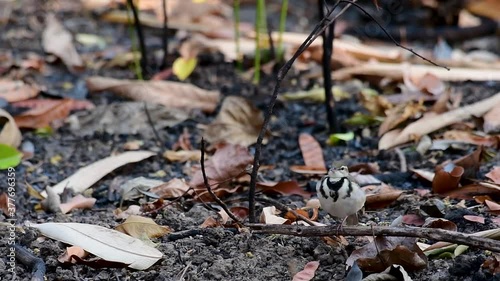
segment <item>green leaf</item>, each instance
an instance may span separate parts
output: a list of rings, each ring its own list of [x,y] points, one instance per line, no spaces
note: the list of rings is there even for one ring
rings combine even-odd
[[[330,135],[328,142],[328,144],[332,145],[336,145],[339,141],[346,141],[346,142],[354,139],[354,135],[355,136],[353,132],[348,132],[346,133],[342,133],[334,134]]]
[[[186,79],[194,70],[197,64],[197,59],[195,58],[185,59],[181,57],[179,57],[174,61],[173,66],[173,73],[182,81]]]
[[[353,126],[367,126],[372,125],[379,124],[383,121],[384,117],[378,117],[360,113],[361,112],[356,112],[352,117],[344,121],[345,124]]]
[[[5,144],[0,144],[0,169],[4,170],[9,168],[10,167],[14,167],[18,165],[21,161],[22,157],[22,153],[20,152],[15,148]]]

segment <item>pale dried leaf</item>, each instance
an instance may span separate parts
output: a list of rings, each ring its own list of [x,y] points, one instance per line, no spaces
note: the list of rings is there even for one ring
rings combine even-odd
[[[13,147],[17,147],[21,144],[22,136],[20,131],[16,124],[16,123],[14,119],[8,112],[3,109],[0,108],[0,118],[2,117],[7,119],[7,121],[4,125],[0,133],[0,143],[8,145]]]
[[[483,118],[484,118],[484,122],[483,126],[485,133],[487,133],[500,132],[500,103],[498,103],[498,104],[485,114]]]
[[[42,34],[42,42],[43,48],[45,52],[53,54],[60,58],[67,67],[71,70],[76,70],[84,66],[83,62],[72,42],[72,36],[70,32],[64,28],[64,26],[56,19],[55,14],[49,13],[46,18],[46,26]]]
[[[81,193],[103,177],[117,168],[126,164],[141,161],[154,155],[156,155],[156,153],[148,151],[130,151],[115,156],[111,156],[97,161],[85,167],[81,168],[71,176],[60,182],[53,187],[54,191],[59,194],[67,187],[72,189],[77,193]],[[46,197],[46,191],[41,194]]]
[[[209,113],[213,112],[218,104],[220,93],[216,91],[210,91],[202,89],[190,84],[168,81],[152,81],[130,80],[122,80],[110,78],[94,76],[86,79],[87,85],[89,92],[95,92],[110,91],[118,95],[135,100],[144,101],[160,104],[170,108],[195,109],[200,109]]]
[[[194,161],[199,162],[201,158],[201,151],[199,150],[181,150],[177,151],[171,150],[167,150],[163,153],[163,157],[168,160],[174,162],[181,162]]]
[[[494,183],[499,184],[500,184],[500,166],[494,166],[492,170],[485,175],[487,178],[491,179]]]
[[[157,195],[161,198],[167,198],[165,199],[179,197],[183,195],[187,192],[190,187],[189,186],[185,181],[184,179],[183,179],[174,178],[169,181],[168,182],[152,188],[148,191]]]
[[[248,100],[242,97],[230,96],[224,99],[219,113],[214,121],[206,127],[204,134],[208,142],[215,143],[224,142],[246,146],[253,145],[256,141],[263,123],[263,113],[258,109]]]
[[[271,206],[269,207],[264,207],[261,214],[260,219],[261,222],[265,224],[284,224],[290,220],[288,220],[282,217],[277,216],[278,211],[277,211],[275,206]]]
[[[45,236],[72,245],[79,246],[88,252],[105,260],[127,264],[131,268],[139,270],[145,270],[161,259],[162,253],[156,249],[149,246],[140,240],[117,231],[100,226],[88,224],[72,223],[45,223],[41,224],[30,224],[29,226],[37,229]]]
[[[432,115],[428,115],[409,125],[394,138],[384,138],[385,136],[379,141],[379,149],[387,149],[407,142],[419,137],[430,133],[447,126],[467,119],[473,116],[482,116],[497,104],[500,104],[500,92],[491,97],[483,100],[442,114]]]
[[[36,97],[40,90],[35,87],[27,84],[20,80],[0,80],[0,98],[2,98],[9,102],[9,103],[21,101],[32,98]]]

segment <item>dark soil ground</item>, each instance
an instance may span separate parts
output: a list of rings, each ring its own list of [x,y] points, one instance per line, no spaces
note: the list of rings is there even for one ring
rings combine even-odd
[[[44,260],[47,267],[46,280],[288,280],[309,261],[320,261],[314,280],[343,280],[346,272],[345,261],[350,251],[364,243],[362,238],[347,237],[352,244],[345,249],[329,246],[322,239],[274,235],[236,234],[230,230],[218,228],[206,230],[200,235],[171,241],[168,235],[156,241],[164,256],[157,264],[144,271],[111,268],[95,269],[82,265],[67,267],[61,265],[56,259],[65,249],[66,245],[49,239],[39,240],[36,231],[24,227],[24,233],[19,232],[17,243],[25,247]],[[82,138],[64,126],[47,138],[27,131],[23,134],[24,139],[33,142],[36,148],[34,157],[16,168],[17,181],[16,216],[18,226],[28,220],[34,222],[71,222],[90,223],[112,228],[119,224],[112,213],[119,203],[107,200],[107,188],[117,176],[129,178],[149,175],[163,169],[167,175],[159,179],[168,180],[174,177],[183,177],[182,165],[169,162],[159,155],[136,164],[130,164],[116,170],[95,184],[93,196],[99,199],[97,205],[91,210],[77,210],[67,215],[37,212],[33,209],[36,202],[28,196],[26,182],[41,190],[62,180],[78,169],[123,149],[123,144],[131,140],[144,140],[143,149],[161,152],[166,148],[170,148],[185,128],[189,130],[194,145],[199,146],[202,133],[195,125],[209,123],[215,115],[198,114],[196,118],[159,132],[164,143],[159,147],[150,131],[139,135],[119,135],[97,134]],[[275,165],[274,169],[262,172],[266,178],[277,181],[296,180],[312,193],[317,179],[309,179],[291,172],[288,166],[302,164],[302,158],[297,141],[299,133],[306,132],[312,134],[323,145],[328,137],[324,105],[304,102],[279,102],[271,126],[273,136],[264,148],[261,161],[263,165]],[[350,165],[358,163],[377,162],[386,182],[407,192],[389,207],[381,210],[368,210],[361,218],[362,223],[390,224],[392,220],[411,209],[416,209],[427,202],[414,193],[413,188],[430,188],[429,184],[418,180],[410,173],[399,173],[399,159],[393,151],[377,151],[376,127],[371,129],[371,137],[360,138],[346,145],[334,147],[323,146],[325,161]],[[220,90],[224,96],[236,95],[250,98],[260,109],[265,109],[274,81],[270,76],[257,86],[239,77],[233,65],[214,60],[201,65],[187,81],[206,89]],[[485,251],[471,249],[454,259],[431,259],[426,270],[409,273],[415,280],[500,280],[500,276],[493,276],[479,268],[488,255]],[[159,225],[168,225],[176,231],[197,229],[207,217],[216,213],[205,206],[186,200],[170,206],[154,218]],[[48,87],[47,94],[62,93],[56,86],[68,81],[78,85],[87,75],[96,74],[113,77],[132,78],[133,74],[130,70],[103,70],[98,73],[68,74],[63,65],[51,66],[52,75],[43,77],[34,75],[34,79]],[[466,221],[461,217],[465,214],[490,216],[479,208],[459,209],[447,203],[444,217],[458,224],[459,231],[469,233],[497,227],[489,220],[483,225]],[[438,163],[448,159],[455,159],[474,150],[472,146],[465,151],[434,152],[422,157],[410,147],[404,150],[409,167],[434,169],[435,164],[429,159],[437,159]],[[453,89],[464,94],[464,105],[492,95],[500,90],[500,84],[463,83],[452,85]],[[0,48],[10,48],[20,56],[31,50],[43,55],[38,31],[32,40],[0,41]],[[95,19],[74,14],[59,14],[71,32],[93,32],[96,24]],[[99,34],[115,34],[117,42],[129,42],[127,28],[99,22]],[[362,107],[354,98],[339,103],[337,108],[339,120],[344,120]],[[31,269],[18,263],[17,272],[18,280],[30,280]],[[275,198],[286,204],[304,206],[304,200],[297,196]],[[29,28],[24,14],[16,14],[16,22],[7,28]],[[118,100],[109,95],[87,97],[98,105]],[[7,258],[0,258],[1,280],[12,280],[12,275],[5,273]],[[483,178],[494,162],[498,163],[500,159],[497,155],[491,162],[481,167],[479,178]],[[7,256],[6,240],[2,240],[1,256]],[[57,155],[63,156],[57,165],[51,164],[50,159]],[[298,89],[288,80],[284,82],[284,89]],[[321,222],[334,222],[321,212]],[[6,173],[0,173],[0,182],[6,182]],[[6,237],[7,231],[0,227],[1,237]],[[158,38],[149,31],[148,38]]]

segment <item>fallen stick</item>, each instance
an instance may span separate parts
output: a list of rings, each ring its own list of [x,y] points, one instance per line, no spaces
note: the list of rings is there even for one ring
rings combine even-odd
[[[500,242],[494,239],[479,237],[478,234],[468,234],[432,228],[404,227],[379,227],[381,226],[365,227],[357,226],[351,227],[345,226],[338,230],[338,225],[318,226],[279,225],[253,224],[245,224],[254,234],[278,234],[310,237],[333,236],[337,235],[350,236],[391,236],[424,238],[439,241],[449,242],[455,244],[459,244],[500,253]]]

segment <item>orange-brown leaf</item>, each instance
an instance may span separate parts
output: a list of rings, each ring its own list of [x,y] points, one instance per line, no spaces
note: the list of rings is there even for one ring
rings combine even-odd
[[[324,159],[322,150],[320,145],[314,137],[308,134],[301,133],[299,137],[299,145],[304,161],[305,165],[311,167],[325,168],[326,166]]]
[[[66,118],[69,114],[73,105],[74,100],[68,99],[64,99],[54,105],[38,108],[32,109],[25,112],[20,115],[13,117],[19,127],[26,128],[30,128],[34,129],[47,127],[52,122]]]
[[[433,192],[439,194],[443,194],[449,192],[458,188],[459,184],[461,178],[464,173],[464,168],[460,166],[454,166],[451,171],[446,171],[445,169],[439,168],[436,172],[432,182],[432,188]]]
[[[30,85],[26,84],[22,81],[0,80],[0,97],[6,100],[11,103],[14,102],[26,100],[37,96],[40,90]]]
[[[65,214],[69,212],[74,209],[91,209],[94,205],[97,199],[93,198],[89,198],[85,197],[79,194],[69,200],[68,202],[60,204],[60,208],[62,213]]]
[[[305,198],[310,198],[311,194],[303,189],[296,181],[287,181],[283,182],[261,182],[257,183],[257,188],[265,193],[278,193],[285,196],[292,195],[299,195]]]

